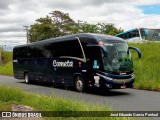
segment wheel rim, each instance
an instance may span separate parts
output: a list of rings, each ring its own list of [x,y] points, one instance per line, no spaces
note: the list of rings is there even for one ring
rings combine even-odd
[[[76,87],[78,91],[82,91],[83,89],[83,84],[82,80],[78,79],[76,85]]]

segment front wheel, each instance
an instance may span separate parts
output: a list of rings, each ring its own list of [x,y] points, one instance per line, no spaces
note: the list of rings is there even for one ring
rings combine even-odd
[[[25,83],[29,84],[30,80],[29,79],[29,75],[30,74],[26,73],[24,79],[25,79]]]
[[[84,81],[83,78],[78,76],[75,81],[75,87],[76,91],[81,92],[83,92],[85,87]]]

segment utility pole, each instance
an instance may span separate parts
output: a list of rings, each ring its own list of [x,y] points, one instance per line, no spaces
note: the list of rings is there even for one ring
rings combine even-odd
[[[29,38],[29,26],[22,26],[26,29],[23,29],[27,31],[26,32],[27,42],[25,43],[29,44],[30,43]]]

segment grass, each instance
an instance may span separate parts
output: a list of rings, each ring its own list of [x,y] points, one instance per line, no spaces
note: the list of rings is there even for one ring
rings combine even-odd
[[[11,111],[12,109],[12,103],[10,102],[6,102],[0,101],[0,111]]]
[[[12,62],[9,62],[5,64],[1,64],[0,67],[0,74],[5,75],[13,75],[13,66]]]
[[[137,53],[133,51],[132,53],[134,65],[134,70],[136,77],[135,88],[141,89],[156,90],[160,90],[160,53],[159,55],[160,47],[160,43],[141,43],[137,44],[129,44],[130,46],[134,46],[140,48],[142,52],[142,58],[138,60]]]
[[[12,61],[12,52],[2,51],[2,59],[3,63],[7,63],[11,61]]]
[[[0,65],[0,74],[5,75],[13,75],[13,70],[12,57],[12,52],[10,52],[2,51],[2,59],[3,63],[1,64]]]
[[[0,111],[8,110],[9,112],[11,109],[11,105],[14,104],[20,104],[27,105],[32,107],[36,110],[47,111],[111,111],[111,108],[106,106],[94,105],[84,103],[86,102],[81,101],[77,101],[69,99],[65,99],[58,97],[54,95],[50,96],[46,96],[37,94],[29,93],[25,92],[19,88],[15,88],[4,85],[0,85],[0,91],[4,91],[2,92],[0,92]],[[94,117],[79,117],[77,118],[72,117],[66,119],[78,120],[77,119],[83,120],[86,119],[86,120],[90,119],[107,120],[133,120],[136,118],[118,117],[120,118],[116,117]],[[55,120],[60,119],[64,119],[63,117],[59,117]],[[56,118],[46,118],[49,119],[54,119]]]

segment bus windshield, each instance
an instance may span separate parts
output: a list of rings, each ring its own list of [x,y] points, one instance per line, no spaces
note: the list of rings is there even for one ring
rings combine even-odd
[[[142,38],[142,39],[152,41],[160,41],[160,29],[151,29],[144,28],[140,29],[141,34]]]
[[[129,72],[133,69],[133,65],[131,57],[131,54],[128,49],[128,45],[125,43],[106,43],[104,44],[106,49],[106,50],[108,54],[105,58],[104,56],[104,67],[105,71],[113,72],[118,73],[124,73]]]

